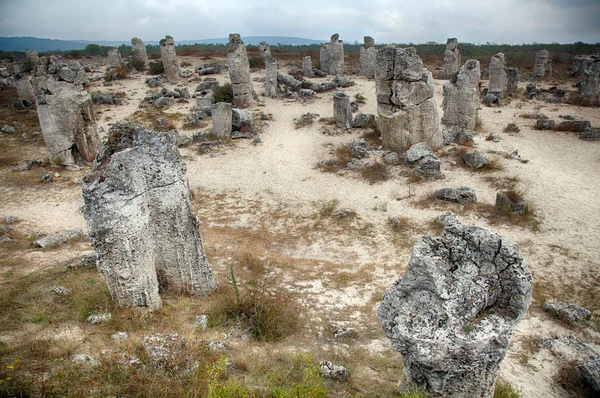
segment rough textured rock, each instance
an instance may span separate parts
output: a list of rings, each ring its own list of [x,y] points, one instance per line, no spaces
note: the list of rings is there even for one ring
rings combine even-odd
[[[364,45],[360,49],[360,74],[370,79],[374,79],[375,69],[375,65],[377,53],[377,49],[375,47],[375,43],[373,38],[369,36],[364,36]]]
[[[491,231],[480,227],[462,225],[454,218],[446,218],[446,225],[440,237],[425,237],[415,243],[406,273],[387,290],[377,313],[386,335],[390,339],[395,350],[402,354],[407,381],[423,387],[435,397],[492,397],[500,363],[505,356],[514,327],[527,311],[532,297],[532,276],[524,262],[516,245],[503,239]]]
[[[591,129],[591,125],[590,121],[576,120],[565,120],[560,123],[556,128],[557,130],[562,131],[579,132],[583,132]]]
[[[79,155],[86,161],[93,162],[100,145],[100,140],[97,129],[96,117],[90,95],[86,91],[80,90],[74,85],[63,81],[58,81],[54,76],[49,75],[34,78],[37,94],[36,100],[38,117],[51,162],[64,165],[72,165],[76,163]]]
[[[539,79],[546,77],[550,77],[552,72],[551,61],[549,57],[549,52],[545,48],[536,52],[536,55],[534,67],[534,76]]]
[[[442,123],[448,126],[456,126],[474,130],[477,123],[479,102],[479,95],[480,65],[478,60],[468,60],[458,71],[452,75],[450,81],[443,86],[443,92],[444,96],[442,105],[444,112],[442,119]]]
[[[581,373],[583,378],[586,382],[591,392],[596,396],[600,396],[600,358],[594,360],[585,362],[581,366]]]
[[[83,232],[80,228],[76,229],[68,230],[46,236],[35,241],[34,244],[39,247],[44,249],[51,248],[63,244],[71,240],[79,238],[83,236]]]
[[[590,106],[600,106],[600,55],[593,55],[586,58],[583,63],[583,79],[581,89],[582,104]]]
[[[350,105],[350,98],[345,93],[341,92],[335,92],[333,95],[333,104],[334,108],[333,113],[337,128],[343,128],[347,129],[351,127],[352,123],[352,113]]]
[[[461,66],[461,57],[460,52],[458,49],[458,42],[456,38],[448,38],[447,40],[445,53],[444,58],[444,78],[451,78],[453,74],[457,72]]]
[[[241,39],[239,34],[230,34],[227,52],[229,71],[233,94],[233,105],[241,108],[249,106],[253,101],[255,95],[254,92],[250,75],[249,63],[246,50],[244,43]]]
[[[583,66],[584,62],[587,57],[588,56],[582,55],[575,55],[573,58],[572,64],[571,75],[575,77],[581,77],[583,74]]]
[[[535,128],[538,130],[553,130],[555,125],[555,121],[554,120],[546,119],[538,119],[536,123]]]
[[[509,67],[508,69],[507,67],[507,87],[506,92],[507,94],[512,95],[516,93],[518,87],[519,77],[518,72],[518,68],[513,67]]]
[[[425,157],[430,156],[435,157],[435,155],[428,144],[424,142],[420,142],[413,145],[404,153],[405,158],[405,162],[412,163],[420,160]]]
[[[228,141],[231,139],[232,125],[233,112],[232,111],[232,104],[223,102],[212,105],[212,125],[213,129],[212,132],[214,137],[222,141]]]
[[[271,53],[270,46],[267,42],[263,41],[259,43],[258,48],[259,54],[264,58],[265,62],[270,59],[272,58]]]
[[[573,326],[581,326],[587,323],[591,318],[591,313],[588,309],[572,304],[557,301],[555,302],[545,302],[543,305],[543,310]]]
[[[136,37],[132,37],[131,41],[133,53],[133,60],[138,62],[147,67],[149,64],[146,47],[143,41]]]
[[[500,52],[496,54],[491,58],[488,70],[489,70],[489,78],[488,93],[496,95],[499,99],[503,98],[504,94],[507,89],[507,82],[506,73],[505,58],[504,54]]]
[[[194,95],[196,99],[196,104],[195,108],[198,110],[202,110],[207,107],[212,107],[212,104],[214,104],[215,100],[214,92],[211,90],[204,90],[202,91],[195,91]]]
[[[106,280],[113,300],[126,307],[148,307],[156,310],[161,304],[159,290],[185,291],[203,297],[211,293],[216,287],[212,272],[205,255],[198,227],[199,223],[191,206],[185,165],[176,146],[176,132],[157,133],[133,123],[119,122],[111,128],[91,171],[85,178],[83,189],[84,213],[90,237],[98,256],[97,265]]]
[[[195,72],[201,75],[219,74],[220,73],[225,69],[224,65],[223,65],[219,63],[203,63],[205,64],[200,64],[195,67]]]
[[[302,74],[306,77],[314,77],[314,73],[312,65],[312,60],[311,56],[304,56],[302,59]]]
[[[232,131],[241,131],[245,129],[250,130],[254,123],[252,114],[250,111],[241,109],[233,108],[232,111]]]
[[[15,77],[15,85],[17,90],[18,100],[22,102],[27,100],[27,103],[32,104],[36,102],[35,94],[31,82],[26,75],[22,74],[16,74]]]
[[[587,130],[581,133],[580,137],[582,140],[591,141],[595,141],[600,140],[600,129],[594,129],[592,130]]]
[[[118,48],[112,48],[108,50],[108,67],[111,68],[118,68],[123,66],[123,61],[122,57]]]
[[[488,164],[488,160],[483,154],[476,150],[471,150],[461,156],[462,161],[470,167],[476,169],[478,169]]]
[[[483,100],[483,103],[487,106],[492,107],[501,106],[502,102],[500,97],[494,94],[490,93],[486,94]]]
[[[278,82],[277,61],[272,58],[265,61],[265,81],[264,86],[265,92],[264,96],[273,98],[277,96],[278,90]]]
[[[474,144],[473,133],[465,128],[455,126],[447,129],[443,129],[442,133],[444,142],[444,145],[449,145],[455,143],[459,145],[468,146],[473,146]]]
[[[319,363],[320,367],[320,372],[322,377],[334,379],[339,380],[346,380],[350,375],[349,371],[345,367],[337,365],[327,361],[322,361]]]
[[[31,64],[34,70],[31,71],[34,72],[35,72],[35,68],[37,65],[39,61],[40,57],[38,52],[34,50],[30,50],[26,51],[26,58]]]
[[[344,75],[344,51],[343,42],[339,38],[339,34],[332,35],[329,43],[322,44],[320,51],[320,69],[325,72],[334,75]]]
[[[378,115],[377,122],[384,145],[392,149],[402,150],[418,142],[426,142],[433,148],[439,148],[442,144],[442,139],[437,112],[437,107],[433,97],[434,87],[432,73],[423,68],[422,60],[418,57],[414,48],[400,48],[393,45],[378,50],[376,61],[376,90],[378,106]]]
[[[363,128],[367,127],[375,122],[375,115],[371,114],[368,114],[358,113],[354,118],[352,122],[352,127],[355,128]]]
[[[162,63],[164,68],[166,78],[170,81],[177,81],[181,76],[181,69],[179,61],[176,54],[176,49],[173,37],[168,35],[163,39],[161,39],[159,43]]]
[[[293,90],[297,90],[302,86],[302,82],[298,80],[291,76],[281,72],[277,72],[277,81],[287,86]]]
[[[495,206],[496,210],[501,214],[509,215],[513,215],[517,216],[523,214],[526,208],[526,204],[524,200],[520,197],[516,197],[511,191],[499,191],[496,195]]]
[[[435,191],[434,194],[435,197],[441,200],[448,201],[456,203],[477,203],[477,198],[476,194],[472,188],[463,186],[457,189],[453,188],[443,188]]]

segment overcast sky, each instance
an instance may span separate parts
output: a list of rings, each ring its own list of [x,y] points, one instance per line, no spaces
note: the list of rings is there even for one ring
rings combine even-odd
[[[537,42],[544,43],[600,42],[600,0],[467,0],[461,1],[439,0],[280,0],[120,0],[0,0],[0,36],[26,36],[69,40],[128,40],[135,35],[146,41],[159,40],[168,34],[174,37],[174,41],[226,37],[231,31],[246,36],[292,36],[319,40],[328,39],[336,31],[345,42],[362,41],[363,36],[370,35],[379,43],[402,42],[424,43],[428,41],[445,42],[447,37],[457,37],[460,42],[483,43],[487,42],[516,44]]]

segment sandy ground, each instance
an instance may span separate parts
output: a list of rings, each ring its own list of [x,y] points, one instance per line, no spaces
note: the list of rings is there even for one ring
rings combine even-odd
[[[319,205],[334,200],[340,201],[338,207],[353,209],[361,222],[372,227],[368,239],[360,239],[355,232],[334,237],[316,233],[314,241],[272,249],[292,258],[341,263],[350,271],[367,266],[371,277],[368,283],[357,282],[346,288],[327,290],[318,276],[294,283],[291,277],[285,282],[288,288],[302,293],[306,302],[314,311],[342,317],[344,308],[355,308],[367,305],[403,272],[411,250],[391,239],[387,220],[389,216],[403,216],[423,226],[441,213],[441,209],[416,207],[414,201],[438,188],[468,186],[475,190],[480,202],[494,204],[496,191],[486,178],[519,177],[518,187],[535,207],[541,225],[538,232],[528,228],[502,224],[491,227],[502,236],[519,244],[536,281],[553,289],[573,291],[572,301],[577,303],[577,291],[590,289],[600,294],[597,276],[599,263],[600,188],[597,171],[600,167],[600,142],[584,142],[573,133],[534,131],[535,120],[519,118],[519,114],[540,112],[559,122],[559,115],[569,114],[600,127],[600,113],[598,109],[515,99],[501,108],[481,108],[480,114],[485,132],[475,137],[479,150],[512,152],[515,148],[527,163],[499,157],[504,170],[488,174],[474,173],[457,166],[451,158],[443,158],[442,169],[445,180],[408,185],[406,178],[398,177],[373,186],[351,174],[339,175],[321,172],[315,166],[318,161],[330,158],[334,147],[361,137],[359,132],[331,136],[322,134],[320,122],[296,130],[293,120],[308,111],[329,118],[333,113],[332,93],[324,93],[306,103],[260,97],[262,104],[251,107],[251,111],[272,114],[273,120],[267,122],[261,134],[263,144],[254,145],[249,141],[241,141],[218,151],[218,156],[199,155],[193,147],[183,149],[191,188],[218,197],[224,207],[236,203],[239,208],[231,225],[242,228],[251,228],[257,224],[260,216],[280,206],[301,218],[314,213]],[[582,333],[565,329],[533,307],[517,328],[509,353],[502,365],[501,376],[520,390],[523,397],[569,396],[553,380],[558,365],[556,358],[543,351],[533,356],[527,365],[522,363],[521,340],[529,336],[546,337]],[[24,220],[20,227],[26,231],[48,233],[86,225],[79,208],[83,205],[79,189],[59,190],[23,194],[0,186],[0,215],[16,215]],[[140,102],[150,89],[144,82],[146,76],[138,75],[107,88],[96,86],[89,91],[126,92],[128,102],[122,106],[98,106],[101,112],[99,123],[106,131],[113,122],[127,117],[137,110]],[[343,90],[351,96],[360,93],[368,99],[359,112],[376,114],[375,81],[352,75],[356,85]],[[212,212],[220,207],[217,203],[205,212],[198,211],[204,229],[220,224]],[[461,222],[490,227],[486,217],[468,212],[459,216]],[[167,111],[189,114],[194,106],[193,99],[187,104],[176,104]],[[345,320],[357,324],[373,322],[352,310]],[[442,80],[435,80],[435,87],[440,119],[442,115]],[[383,338],[366,344],[375,352],[389,345]],[[516,134],[502,133],[507,123],[516,123],[522,130]],[[501,135],[500,143],[485,140],[487,132]],[[178,83],[193,92],[198,81]],[[589,331],[583,334],[589,340],[599,342],[598,335]],[[263,83],[254,81],[254,88],[260,95],[263,91]],[[228,81],[227,73],[216,76],[221,83]],[[253,79],[264,77],[262,71],[252,72]]]

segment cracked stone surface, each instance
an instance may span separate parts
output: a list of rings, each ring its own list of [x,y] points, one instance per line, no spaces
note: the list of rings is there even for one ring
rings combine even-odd
[[[456,126],[474,130],[478,119],[479,95],[478,88],[481,74],[479,61],[475,60],[469,60],[456,73],[452,75],[451,80],[443,85],[443,93],[444,95],[442,105],[444,112],[441,122],[447,126]]]
[[[455,217],[446,217],[443,233],[437,237],[427,236],[416,242],[405,275],[388,289],[378,310],[378,315],[386,335],[391,341],[393,348],[402,354],[407,382],[424,387],[433,397],[492,397],[500,363],[504,358],[515,326],[527,311],[532,299],[532,275],[522,259],[518,246],[481,227],[461,225]]]
[[[161,304],[159,290],[185,291],[203,297],[208,295],[217,287],[205,254],[198,226],[199,222],[192,210],[185,164],[177,148],[175,132],[157,133],[130,122],[118,122],[110,130],[90,173],[85,177],[83,186],[84,212],[91,240],[98,255],[97,267],[106,279],[113,300],[126,307],[146,307],[156,310]]]
[[[173,37],[167,35],[165,38],[160,40],[159,44],[160,48],[161,58],[165,71],[165,75],[169,81],[174,81],[178,80],[181,76],[182,71],[181,70],[180,64],[176,55],[176,50],[174,41]]]
[[[229,43],[227,51],[227,55],[229,68],[229,73],[232,87],[233,97],[233,105],[239,108],[243,108],[248,106],[253,102],[255,95],[250,74],[249,62],[245,45],[239,34],[233,33],[229,35]]]

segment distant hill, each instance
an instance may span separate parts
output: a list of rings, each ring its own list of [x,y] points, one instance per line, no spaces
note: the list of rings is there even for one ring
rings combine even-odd
[[[63,40],[47,39],[31,37],[0,37],[0,50],[5,51],[26,51],[32,49],[39,52],[43,52],[59,50],[63,51],[84,49],[89,44],[97,44],[103,46],[120,46],[121,44],[130,45],[130,40],[120,41],[95,41],[73,40]],[[283,44],[284,45],[308,45],[326,42],[326,40],[316,40],[293,37],[267,36],[248,36],[242,38],[246,45],[257,45],[264,40],[271,45]],[[224,44],[228,43],[228,38],[215,38],[211,39],[187,40],[176,41],[176,44]],[[153,45],[158,45],[159,41],[147,41],[146,44]]]

